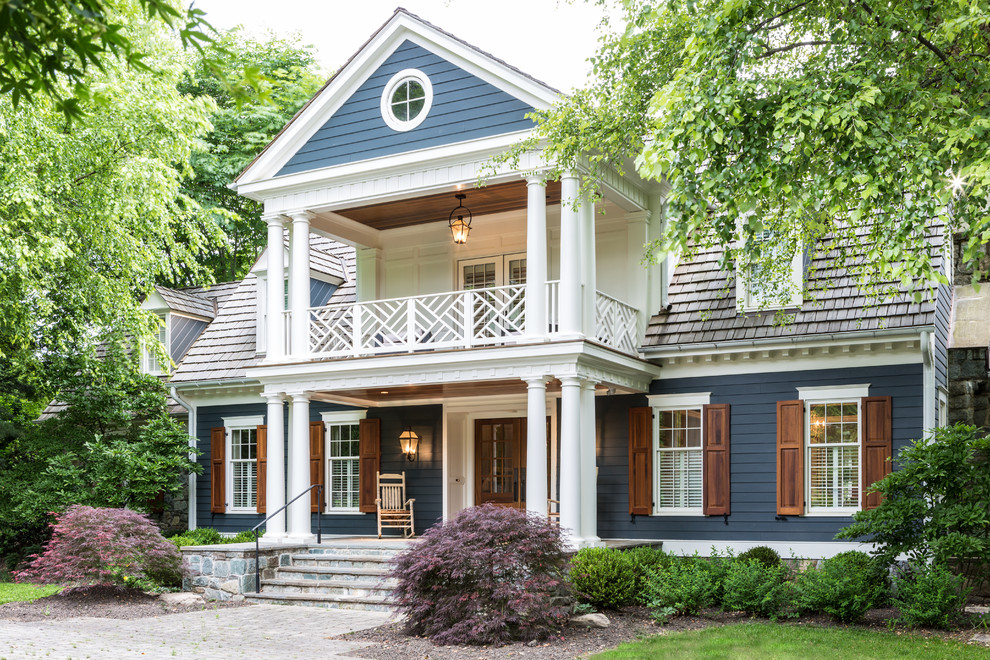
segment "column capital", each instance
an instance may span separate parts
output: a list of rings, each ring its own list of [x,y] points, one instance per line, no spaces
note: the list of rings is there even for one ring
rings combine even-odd
[[[565,170],[561,172],[560,177],[562,181],[565,179],[572,179],[579,180],[580,176],[579,172],[575,170]]]
[[[314,217],[314,214],[306,210],[300,210],[289,212],[285,214],[294,222],[304,222],[308,223]]]
[[[261,396],[266,400],[268,404],[279,404],[284,403],[285,397],[282,392],[264,392]]]
[[[265,222],[268,227],[284,227],[286,217],[279,213],[273,213],[269,214],[264,214],[261,219]]]
[[[545,388],[547,384],[550,379],[550,377],[546,375],[541,375],[539,376],[534,376],[523,378],[524,382],[527,384],[528,388]]]
[[[521,175],[525,180],[528,185],[543,185],[546,180],[546,173],[543,171],[539,171]]]
[[[302,390],[297,390],[295,391],[288,391],[285,393],[286,397],[290,398],[292,402],[307,402],[311,400],[312,393],[308,391]]]

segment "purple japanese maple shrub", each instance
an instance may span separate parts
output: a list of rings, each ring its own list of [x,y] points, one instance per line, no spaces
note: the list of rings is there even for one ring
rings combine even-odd
[[[565,578],[567,562],[559,529],[544,518],[510,508],[487,504],[464,510],[451,520],[430,528],[421,539],[395,558],[390,576],[399,580],[394,592],[395,606],[405,617],[406,633],[428,637],[436,644],[470,644],[501,645],[512,641],[544,639],[558,632],[566,622],[570,611],[570,588]]]
[[[163,537],[158,529],[145,515],[124,508],[96,508],[74,504],[61,514],[56,514],[52,537],[40,555],[32,555],[33,559],[26,569],[15,573],[17,581],[73,585],[107,584],[122,586],[146,585],[150,582],[161,586],[172,586],[181,580],[181,556],[174,545]]]

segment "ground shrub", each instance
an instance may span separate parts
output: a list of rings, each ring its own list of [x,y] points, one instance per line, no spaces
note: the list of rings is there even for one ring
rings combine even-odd
[[[724,589],[723,606],[727,609],[775,619],[789,608],[792,600],[793,585],[787,581],[789,570],[781,563],[767,565],[757,558],[743,559],[739,557],[729,565],[724,580]]]
[[[970,590],[963,587],[965,578],[956,575],[946,567],[937,563],[926,564],[920,563],[912,563],[908,570],[899,572],[893,579],[893,589],[892,604],[899,610],[901,623],[913,627],[948,627],[961,615]]]
[[[404,616],[407,633],[424,636],[439,644],[504,644],[514,640],[544,639],[559,632],[569,616],[572,600],[565,576],[567,561],[559,529],[544,517],[528,515],[515,509],[486,504],[463,510],[455,518],[432,527],[413,545],[396,557],[390,576],[398,580],[394,593],[396,609]]]
[[[167,538],[178,548],[182,548],[187,546],[214,545],[251,542],[255,542],[255,533],[249,530],[242,531],[232,537],[224,537],[217,530],[210,528],[197,528]]]
[[[646,569],[647,577],[642,601],[661,619],[673,613],[684,614],[696,614],[701,610],[715,605],[721,598],[723,576],[720,558],[713,564],[700,557],[680,558],[661,572]]]
[[[640,546],[623,551],[634,566],[636,577],[635,599],[640,602],[644,601],[645,586],[647,579],[647,569],[657,572],[665,570],[677,559],[674,555],[666,553],[660,549],[649,546]]]
[[[782,565],[782,561],[778,553],[770,547],[764,546],[757,546],[745,551],[738,555],[736,559],[740,561],[744,561],[754,560],[758,561],[765,567],[770,568]]]
[[[572,560],[568,576],[578,598],[600,609],[617,609],[633,603],[636,595],[637,577],[636,566],[628,555],[620,550],[600,547],[580,549]]]
[[[256,538],[255,532],[248,530],[240,532],[233,537],[224,540],[225,543],[238,543],[255,542]]]
[[[881,585],[875,568],[876,564],[868,555],[854,551],[838,554],[822,562],[819,568],[810,567],[798,576],[795,585],[795,604],[801,613],[824,613],[842,622],[849,623],[857,621],[872,607],[883,601],[887,592]]]
[[[181,557],[175,546],[162,537],[158,529],[146,516],[127,509],[95,508],[75,504],[57,516],[52,528],[52,537],[42,554],[34,556],[33,560],[25,570],[16,572],[18,581],[70,585],[107,584],[122,586],[145,585],[150,581],[162,586],[176,586],[181,580]]]

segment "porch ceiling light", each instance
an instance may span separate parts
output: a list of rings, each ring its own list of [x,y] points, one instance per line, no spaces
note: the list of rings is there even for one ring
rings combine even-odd
[[[465,244],[471,227],[471,223],[473,216],[470,210],[463,205],[463,200],[466,199],[466,194],[459,193],[454,196],[459,200],[458,206],[451,212],[448,220],[448,224],[455,244]]]
[[[410,426],[399,435],[400,448],[408,461],[415,461],[420,438],[416,433],[411,430]]]

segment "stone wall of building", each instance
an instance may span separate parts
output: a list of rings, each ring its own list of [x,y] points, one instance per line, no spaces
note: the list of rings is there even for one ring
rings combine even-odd
[[[180,492],[173,495],[160,495],[153,504],[149,516],[159,527],[165,536],[179,534],[188,530],[188,477],[183,474],[182,479],[183,486]]]
[[[948,374],[949,402],[948,421],[950,425],[960,422],[981,427],[990,430],[990,375],[988,375],[988,348],[950,348],[948,352]]]
[[[249,543],[238,543],[222,546],[189,546],[182,548],[184,573],[182,590],[202,594],[206,600],[243,600],[243,593],[256,591],[255,546]],[[291,564],[291,554],[307,551],[307,546],[294,547],[290,546],[268,547],[261,546],[258,560],[262,579],[273,579],[278,566]]]

